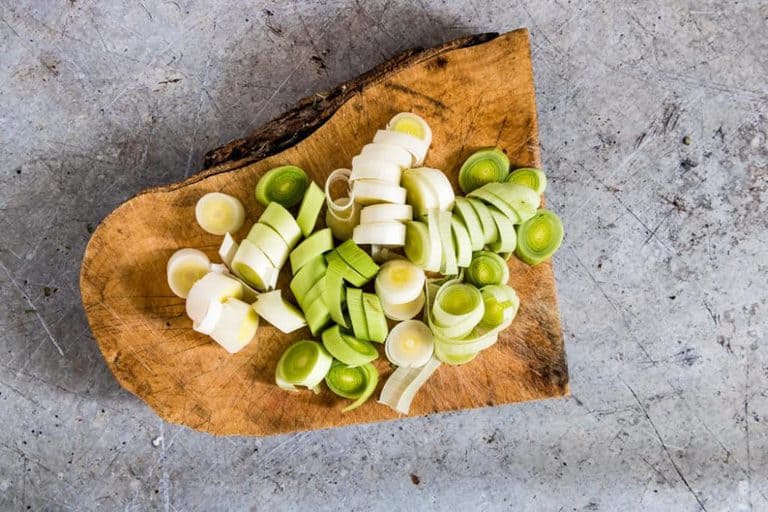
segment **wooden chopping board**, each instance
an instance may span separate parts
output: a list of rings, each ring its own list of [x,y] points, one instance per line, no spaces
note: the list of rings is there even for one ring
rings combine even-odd
[[[307,329],[286,335],[263,322],[256,340],[237,355],[230,355],[207,337],[192,331],[183,300],[173,295],[166,285],[165,268],[168,257],[180,247],[201,248],[216,262],[220,237],[207,234],[194,221],[195,202],[205,193],[218,190],[241,198],[249,220],[235,238],[242,238],[261,212],[252,195],[259,176],[274,166],[290,163],[304,168],[320,185],[335,168],[349,167],[352,156],[398,111],[412,111],[424,117],[433,129],[433,142],[425,164],[445,171],[455,186],[460,163],[479,147],[499,146],[508,154],[513,166],[540,166],[534,90],[528,31],[523,29],[501,35],[485,34],[459,39],[428,50],[409,50],[337,89],[305,99],[296,108],[247,137],[206,154],[206,170],[180,183],[145,191],[115,209],[96,230],[86,248],[80,282],[85,311],[104,358],[121,385],[145,401],[165,420],[219,435],[265,435],[392,419],[399,415],[372,399],[352,413],[340,413],[345,401],[326,389],[317,396],[310,391],[290,394],[274,386],[274,371],[281,352],[293,340],[312,337]],[[512,257],[510,261],[511,283],[521,298],[520,312],[511,327],[500,336],[499,342],[464,367],[441,366],[414,399],[410,416],[553,397],[568,394],[568,376],[551,262],[531,267]],[[383,384],[392,369],[383,356],[377,362]],[[289,297],[287,269],[279,285]]]

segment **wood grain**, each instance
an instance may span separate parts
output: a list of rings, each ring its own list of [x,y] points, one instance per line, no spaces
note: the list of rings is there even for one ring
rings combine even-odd
[[[210,152],[205,161],[210,168],[181,183],[142,192],[113,211],[94,232],[84,255],[80,283],[85,312],[104,358],[121,385],[148,403],[163,419],[219,435],[264,435],[392,419],[398,415],[373,400],[347,415],[339,412],[344,401],[326,390],[320,394],[283,392],[272,383],[276,362],[283,349],[293,340],[310,337],[308,330],[286,335],[264,323],[256,340],[237,355],[230,355],[208,338],[193,332],[182,301],[171,293],[164,278],[167,258],[179,247],[200,247],[215,261],[220,238],[204,233],[194,222],[194,205],[202,194],[217,190],[240,197],[246,207],[248,218],[255,221],[262,210],[251,197],[259,176],[271,167],[289,162],[305,169],[320,184],[334,168],[348,167],[352,157],[395,112],[412,110],[430,121],[434,136],[426,164],[444,170],[455,185],[459,164],[478,147],[497,145],[505,150],[514,166],[540,166],[533,78],[527,30],[519,30],[499,36],[485,34],[453,41],[434,49],[409,51],[329,93],[303,100],[296,108],[247,137]],[[568,393],[568,377],[551,263],[530,267],[514,258],[510,259],[511,283],[522,299],[519,315],[497,344],[463,367],[442,366],[417,396],[410,411],[412,416],[559,396]],[[377,363],[383,382],[392,370],[382,357]],[[288,275],[285,271],[279,283],[287,291]],[[245,237],[250,222],[235,237]]]

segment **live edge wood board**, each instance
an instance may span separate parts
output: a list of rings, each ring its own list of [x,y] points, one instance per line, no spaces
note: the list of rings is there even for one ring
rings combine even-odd
[[[343,400],[329,391],[289,393],[274,386],[274,372],[279,355],[292,340],[311,337],[308,329],[285,335],[262,321],[256,340],[237,355],[229,355],[209,338],[192,331],[183,300],[173,295],[166,284],[165,269],[167,258],[180,247],[202,248],[215,262],[220,238],[206,233],[194,222],[194,204],[205,192],[222,191],[242,199],[249,220],[235,238],[242,238],[262,211],[253,198],[253,189],[262,172],[286,162],[304,168],[320,185],[335,168],[349,167],[352,156],[398,111],[412,111],[426,118],[434,133],[426,165],[444,170],[455,185],[460,163],[478,147],[501,146],[514,166],[540,166],[534,87],[527,29],[501,35],[483,34],[455,40],[432,49],[407,51],[333,91],[308,97],[293,109],[249,136],[207,153],[204,171],[180,183],[148,190],[122,204],[101,223],[88,244],[82,267],[80,284],[85,311],[105,361],[122,386],[145,401],[165,420],[219,435],[266,435],[393,419],[399,416],[373,398],[355,411],[342,415]],[[550,262],[531,267],[512,257],[510,261],[510,282],[521,298],[520,312],[511,327],[500,336],[499,342],[464,367],[442,366],[415,397],[410,416],[497,405],[568,394],[568,377],[552,267]],[[377,362],[381,386],[393,369],[382,356]],[[290,299],[287,268],[278,285]]]

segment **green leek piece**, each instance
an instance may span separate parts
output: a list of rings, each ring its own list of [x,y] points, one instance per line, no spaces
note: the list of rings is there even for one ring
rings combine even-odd
[[[372,279],[378,273],[379,267],[369,255],[352,240],[347,240],[340,245],[336,250],[339,255],[349,266],[364,277],[366,281]]]
[[[299,226],[304,237],[308,237],[314,230],[316,223],[325,200],[325,193],[314,181],[310,181],[309,186],[306,191],[302,200],[296,219]]]
[[[256,222],[252,227],[248,234],[247,239],[262,250],[272,263],[275,268],[280,269],[284,264],[288,256],[289,248],[287,244],[279,234],[274,229],[263,223]]]
[[[482,200],[484,202],[488,205],[496,208],[509,218],[512,222],[516,224],[520,222],[520,218],[515,210],[506,203],[503,199],[489,191],[487,187],[492,184],[488,184],[471,192],[471,197]]]
[[[399,367],[389,377],[381,391],[379,402],[390,407],[397,412],[404,414],[408,414],[413,399],[418,391],[434,372],[438,369],[441,364],[439,360],[433,357],[428,361],[426,365],[420,368],[413,368]]]
[[[481,328],[493,329],[505,323],[510,323],[516,315],[519,308],[519,299],[514,289],[506,285],[488,285],[481,288],[485,309],[485,313],[479,325]]]
[[[506,154],[498,148],[486,148],[475,152],[465,161],[460,170],[458,179],[460,188],[467,194],[487,183],[494,182],[502,182],[508,177],[510,163]]]
[[[424,270],[434,272],[440,272],[444,260],[443,249],[443,241],[440,230],[440,210],[436,209],[430,209],[427,215],[427,223],[430,242],[429,246],[430,250],[428,258]]]
[[[514,253],[522,260],[531,265],[537,264],[551,257],[561,245],[564,235],[562,222],[556,214],[546,209],[540,209],[535,216],[526,221],[517,228],[517,246]]]
[[[323,299],[328,307],[332,320],[343,327],[348,328],[349,326],[344,316],[342,306],[342,300],[346,300],[346,295],[343,278],[343,274],[345,265],[337,261],[330,261],[324,280],[324,286]]]
[[[367,283],[369,280],[364,277],[342,259],[338,252],[338,248],[324,255],[329,264],[336,262],[337,268],[342,274],[343,279],[354,286],[360,287]]]
[[[354,400],[355,401],[342,409],[342,412],[346,413],[362,405],[374,392],[378,383],[378,373],[375,367],[370,363],[361,366],[351,367],[337,361],[332,364],[329,373],[325,376],[325,381],[330,390],[342,397]]]
[[[325,228],[314,233],[298,245],[290,254],[290,259],[292,270],[294,275],[306,264],[313,259],[333,249],[333,238],[330,228]]]
[[[294,247],[298,242],[301,237],[301,232],[300,228],[291,214],[282,206],[278,202],[273,202],[268,205],[257,222],[265,224],[275,230],[284,240],[288,244],[289,249]]]
[[[462,221],[466,227],[469,234],[472,246],[472,251],[482,250],[485,244],[484,234],[480,220],[472,205],[469,200],[463,197],[456,197],[455,202],[454,214]]]
[[[465,268],[469,266],[472,256],[472,245],[470,236],[464,223],[455,215],[451,217],[451,224],[452,238],[456,256],[457,266],[461,268]]]
[[[324,327],[330,323],[331,319],[328,308],[323,300],[315,300],[314,302],[304,304],[307,306],[304,310],[306,320],[312,334],[317,335]]]
[[[507,178],[505,182],[519,184],[530,188],[540,195],[545,192],[547,185],[547,180],[546,176],[542,170],[534,168],[522,168],[514,170]]]
[[[386,318],[383,312],[379,298],[375,294],[369,293],[362,293],[363,307],[370,341],[383,343],[387,337],[388,329]]]
[[[493,243],[498,237],[498,229],[486,205],[478,199],[474,198],[467,198],[479,220],[483,234],[485,244]]]
[[[407,258],[416,265],[423,268],[426,266],[431,250],[431,245],[429,231],[427,226],[424,222],[418,221],[409,221],[405,223],[406,229],[406,239],[404,249]]]
[[[495,242],[488,244],[488,248],[495,252],[506,252],[513,251],[516,246],[516,236],[515,227],[512,221],[498,210],[492,207],[488,207],[493,219],[497,226],[499,237]]]
[[[347,306],[355,338],[365,340],[370,340],[363,303],[362,290],[358,288],[347,288]]]
[[[434,352],[434,356],[439,360],[444,363],[454,366],[465,364],[475,359],[479,352],[475,352],[464,355],[455,355],[445,351],[446,345],[440,341],[435,341]]]
[[[536,211],[540,204],[541,198],[536,192],[525,186],[513,183],[494,183],[484,186],[482,190],[498,197],[510,208],[515,212],[517,219],[510,217],[516,224],[521,223],[535,215]]]
[[[436,294],[431,313],[432,319],[431,327],[436,337],[459,339],[469,334],[477,326],[484,314],[484,305],[481,293],[477,288],[469,284],[465,284],[452,280],[442,285]]]
[[[315,391],[315,393],[319,393],[319,385],[327,375],[332,365],[333,359],[320,343],[308,340],[300,340],[290,345],[281,356],[276,369],[276,382],[279,387],[286,390],[297,391],[296,386],[304,386]]]
[[[327,351],[337,359],[349,367],[355,367],[364,365],[378,358],[378,351],[369,341],[358,339],[343,332],[337,324],[325,330],[322,334],[322,342]]]
[[[456,255],[456,250],[453,241],[451,230],[451,222],[452,216],[451,212],[445,211],[436,212],[438,219],[439,235],[442,246],[442,255],[440,268],[440,272],[444,275],[454,275],[458,274],[458,269]],[[427,215],[434,214],[432,209]]]
[[[295,298],[297,303],[302,304],[304,298],[307,293],[325,274],[327,267],[323,256],[319,255],[307,263],[300,269],[290,281],[290,288]]]
[[[309,180],[305,172],[297,166],[287,165],[274,168],[266,172],[258,181],[255,191],[255,196],[257,201],[264,206],[268,206],[271,203],[276,202],[287,208],[293,207],[301,201],[309,184]]]
[[[322,276],[310,289],[299,302],[302,310],[307,310],[316,301],[325,301],[324,296],[326,287],[325,284],[325,276]]]
[[[242,241],[232,261],[232,269],[236,275],[245,281],[248,285],[261,291],[267,290],[270,286],[273,280],[274,275],[278,271],[263,251],[247,239]]]
[[[473,253],[471,262],[465,273],[466,280],[477,287],[483,287],[487,285],[504,284],[509,280],[509,269],[505,260],[496,253],[488,251],[479,251]]]

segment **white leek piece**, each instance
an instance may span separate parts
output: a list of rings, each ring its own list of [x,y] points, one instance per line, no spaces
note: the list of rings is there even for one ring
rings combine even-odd
[[[405,203],[406,195],[406,190],[399,186],[385,181],[365,179],[361,179],[354,182],[352,186],[352,195],[356,203],[365,205],[379,203],[392,203],[401,204]]]
[[[394,260],[383,264],[380,268],[375,281],[375,290],[380,299],[390,304],[402,304],[413,301],[422,293],[426,278],[423,270],[407,260]]]
[[[423,291],[417,296],[417,298],[409,302],[400,304],[391,304],[382,298],[381,301],[382,309],[386,317],[395,321],[399,321],[410,320],[420,313],[425,303],[425,295]]]
[[[364,146],[360,154],[362,156],[373,159],[388,161],[398,165],[401,169],[410,167],[413,161],[412,155],[406,150],[399,146],[380,143],[371,143]]]
[[[256,312],[265,320],[284,333],[289,333],[299,329],[307,325],[304,315],[294,306],[282,298],[280,289],[269,292],[260,294],[253,306]]]
[[[357,245],[372,244],[388,246],[401,246],[405,244],[405,225],[399,222],[382,222],[380,223],[360,224],[354,228],[352,238]]]
[[[207,232],[216,235],[223,235],[228,232],[235,232],[241,228],[245,218],[245,211],[241,202],[236,198],[227,194],[217,192],[213,192],[204,195],[196,204],[195,213],[196,219],[201,228]]]
[[[402,168],[396,164],[385,160],[378,160],[361,156],[357,156],[352,159],[352,172],[350,176],[350,183],[360,179],[371,179],[383,181],[399,186]]]
[[[215,297],[209,304],[208,308],[204,316],[200,322],[193,322],[193,330],[194,330],[203,334],[209,335],[213,332],[223,313],[223,302]]]
[[[439,272],[443,259],[443,246],[441,238],[439,223],[439,210],[434,209],[429,211],[427,218],[427,223],[429,240],[427,258],[424,267],[425,270],[433,272]]]
[[[411,206],[406,204],[388,204],[384,203],[363,207],[360,213],[360,224],[381,222],[398,221],[405,222],[413,219],[413,211]]]
[[[417,320],[409,320],[398,323],[390,332],[385,343],[385,353],[389,361],[399,367],[417,368],[425,365],[432,356],[434,348],[434,342],[432,333],[427,325]]]
[[[333,212],[337,218],[347,218],[351,215],[354,203],[350,184],[351,170],[347,169],[336,169],[329,174],[324,187],[326,199],[326,205],[329,212]],[[334,194],[334,189],[337,190],[341,188],[341,194]]]
[[[187,248],[178,250],[169,258],[166,268],[167,282],[172,292],[179,297],[186,298],[193,284],[201,278],[209,271],[210,261],[208,257],[201,251],[196,249]]]
[[[419,167],[406,171],[410,175],[417,175],[425,181],[431,189],[437,200],[437,208],[444,210],[451,210],[454,204],[455,196],[453,189],[445,173],[441,170],[427,167]]]
[[[239,277],[231,273],[230,268],[224,264],[210,264],[210,271],[213,272],[226,275],[226,276],[239,281],[243,289],[242,300],[250,304],[256,301],[259,294],[260,293]]]
[[[422,368],[412,368],[400,367],[396,369],[388,379],[383,388],[380,395],[379,402],[390,407],[394,410],[403,414],[408,414],[413,399],[418,391],[422,386],[440,366],[440,361],[433,357]]]
[[[422,117],[410,112],[401,112],[394,116],[388,123],[386,129],[392,131],[406,133],[416,137],[424,142],[427,147],[431,144],[432,138],[432,132],[428,124]]]
[[[232,261],[232,270],[239,277],[258,290],[264,291],[272,287],[275,280],[275,275],[277,271],[269,259],[262,250],[247,239],[242,241],[237,252]]]
[[[224,238],[218,252],[221,258],[225,265],[231,266],[232,260],[239,247],[239,245],[234,239],[229,232],[224,235]]]
[[[375,135],[373,141],[376,143],[399,146],[409,152],[413,158],[411,166],[417,166],[422,165],[426,156],[429,146],[422,140],[412,135],[405,133],[386,130],[378,130]]]
[[[265,224],[259,222],[253,225],[246,238],[259,248],[267,257],[275,268],[279,270],[285,263],[288,257],[290,251],[290,247],[277,231]]]
[[[259,323],[259,316],[250,305],[236,298],[227,298],[222,305],[222,311],[214,330],[209,334],[212,338],[230,353],[235,353],[240,351],[254,339]]]
[[[194,284],[190,290],[186,300],[186,312],[189,318],[194,322],[201,322],[205,316],[212,300],[224,301],[227,298],[242,298],[243,292],[242,284],[237,280],[228,276],[214,272],[209,272]]]
[[[327,208],[325,220],[326,226],[330,228],[334,238],[344,241],[350,239],[354,228],[359,224],[361,208],[359,204],[355,202],[350,198],[337,198],[335,204],[338,206],[347,205],[351,205],[351,209],[341,214],[335,213],[331,208]]]

